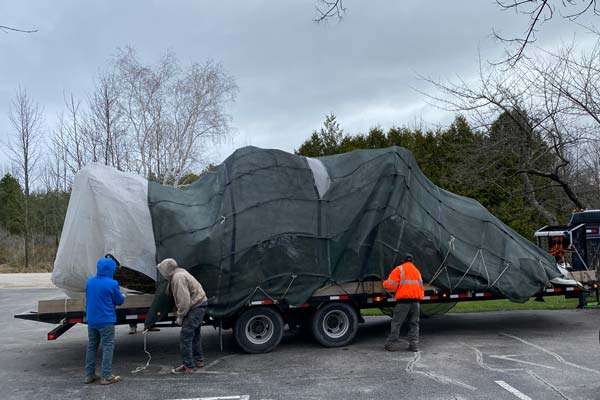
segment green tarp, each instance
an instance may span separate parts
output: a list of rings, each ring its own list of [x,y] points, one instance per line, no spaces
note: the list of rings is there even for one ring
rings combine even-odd
[[[150,183],[148,193],[158,261],[170,257],[192,273],[203,285],[210,299],[209,315],[220,317],[232,315],[251,300],[269,298],[295,305],[302,304],[318,289],[326,285],[353,281],[385,279],[406,253],[412,254],[425,282],[449,291],[457,289],[488,290],[516,301],[524,301],[560,275],[550,256],[501,222],[475,201],[440,189],[423,175],[409,150],[397,147],[383,149],[354,151],[349,153],[312,159],[280,151],[247,147],[238,150],[221,164],[189,186],[182,189]],[[162,284],[146,323],[151,324],[170,307]]]

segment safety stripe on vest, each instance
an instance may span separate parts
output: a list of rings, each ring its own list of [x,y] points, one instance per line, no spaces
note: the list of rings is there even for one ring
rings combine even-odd
[[[398,286],[404,284],[412,284],[417,285],[421,287],[423,287],[422,278],[417,281],[418,280],[405,280],[404,269],[403,271],[402,265],[400,265],[396,268],[400,268],[401,278],[400,282],[397,283]]]
[[[400,284],[396,282],[391,279],[387,279],[387,282],[394,287],[398,287],[399,285]]]

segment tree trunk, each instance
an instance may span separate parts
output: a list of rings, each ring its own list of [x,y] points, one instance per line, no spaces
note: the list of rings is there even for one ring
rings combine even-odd
[[[521,175],[525,189],[525,196],[529,202],[546,220],[550,225],[559,225],[555,215],[548,211],[544,206],[540,204],[535,195],[535,191],[529,177],[526,173],[521,173]]]

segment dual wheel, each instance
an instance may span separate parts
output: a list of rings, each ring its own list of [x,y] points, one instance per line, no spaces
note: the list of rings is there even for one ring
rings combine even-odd
[[[243,312],[237,320],[234,327],[234,337],[239,346],[248,353],[264,353],[272,351],[281,341],[284,331],[284,324],[281,315],[277,309],[269,307],[252,307]],[[320,344],[326,347],[339,347],[347,345],[355,338],[358,328],[359,317],[356,310],[352,305],[343,302],[325,303],[314,312],[309,324],[312,335]]]

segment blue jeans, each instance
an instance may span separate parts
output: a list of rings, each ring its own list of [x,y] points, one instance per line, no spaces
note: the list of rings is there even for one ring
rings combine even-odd
[[[112,365],[114,345],[115,329],[114,325],[101,328],[92,328],[88,326],[88,344],[86,356],[86,376],[95,376],[95,358],[99,345],[102,344],[102,366],[101,377],[106,378],[112,375]]]
[[[201,338],[201,329],[206,309],[206,301],[200,306],[196,307],[189,311],[189,312],[184,319],[180,333],[180,350],[183,363],[187,368],[195,368],[194,361],[203,361],[203,356]]]

